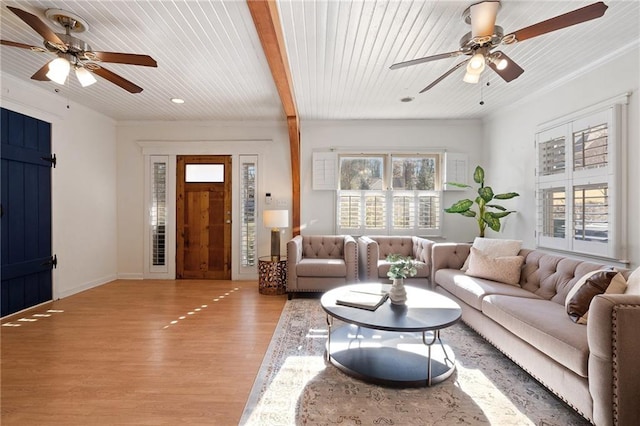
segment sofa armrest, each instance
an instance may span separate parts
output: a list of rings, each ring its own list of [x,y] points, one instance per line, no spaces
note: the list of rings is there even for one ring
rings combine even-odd
[[[298,235],[293,238],[287,242],[287,289],[297,289],[297,282],[296,265],[302,260],[303,246],[303,239],[301,235]]]
[[[352,236],[345,235],[344,240],[344,259],[346,266],[346,283],[354,283],[358,281],[358,249],[356,241]]]
[[[435,277],[435,273],[440,269],[460,269],[463,265],[470,252],[472,244],[470,243],[434,243],[431,248],[431,281],[433,286],[436,286]]]
[[[591,302],[587,327],[589,350],[589,387],[593,400],[593,422],[598,425],[618,425],[635,424],[640,418],[640,406],[637,399],[640,394],[640,363],[637,358],[640,353],[640,339],[638,339],[638,327],[640,323],[640,295],[623,295],[603,294],[595,297]]]
[[[379,247],[376,241],[366,236],[362,236],[358,238],[358,248],[360,281],[369,281],[378,282],[378,268],[377,270],[379,255]]]

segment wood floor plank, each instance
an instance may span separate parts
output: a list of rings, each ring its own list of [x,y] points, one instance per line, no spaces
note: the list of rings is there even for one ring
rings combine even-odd
[[[1,425],[165,425],[237,425],[254,380],[286,300],[286,296],[260,296],[256,281],[154,280],[118,280],[96,288],[46,304],[3,320],[1,330]]]

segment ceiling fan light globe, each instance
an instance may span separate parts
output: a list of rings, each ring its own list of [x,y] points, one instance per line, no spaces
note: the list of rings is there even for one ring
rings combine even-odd
[[[75,71],[76,72],[76,76],[82,87],[87,87],[93,84],[97,81],[91,72],[87,70],[88,69],[82,67],[78,67]]]
[[[49,70],[46,75],[49,79],[59,84],[64,85],[65,82],[70,70],[70,64],[68,60],[64,58],[57,58],[49,63]]]
[[[485,56],[481,53],[475,53],[469,61],[467,67],[467,71],[471,73],[480,73],[484,70],[485,66]]]
[[[463,79],[464,82],[472,84],[476,84],[479,82],[480,74],[481,73],[477,73],[469,72],[467,71]]]
[[[503,59],[498,60],[496,64],[496,68],[499,70],[503,70],[507,68],[508,64],[508,62],[506,59],[502,58]]]

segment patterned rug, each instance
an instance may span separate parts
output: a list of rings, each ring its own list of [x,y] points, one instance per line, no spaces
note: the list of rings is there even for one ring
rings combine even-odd
[[[287,302],[244,410],[240,425],[486,425],[585,425],[589,423],[548,392],[526,373],[461,322],[443,331],[442,336],[455,352],[457,369],[446,381],[428,388],[401,389],[389,388],[366,383],[346,375],[324,360],[324,351],[327,335],[326,320],[318,299],[296,298]]]

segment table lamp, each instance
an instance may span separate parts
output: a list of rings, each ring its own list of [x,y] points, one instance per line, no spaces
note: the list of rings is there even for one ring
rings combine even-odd
[[[276,261],[280,260],[280,228],[286,228],[288,225],[288,210],[265,210],[263,214],[263,222],[264,226],[271,229],[271,260]]]

